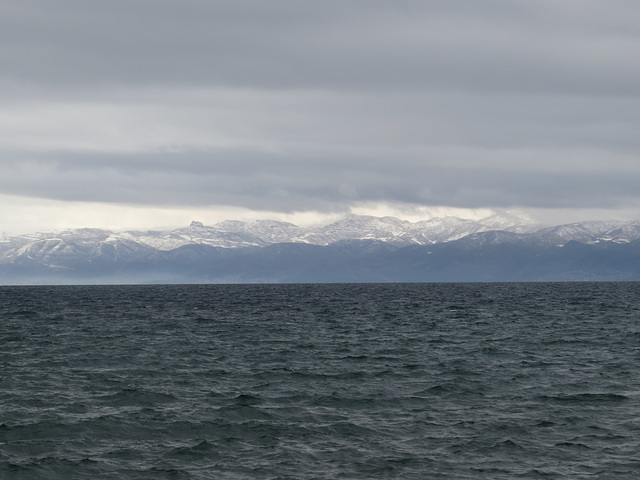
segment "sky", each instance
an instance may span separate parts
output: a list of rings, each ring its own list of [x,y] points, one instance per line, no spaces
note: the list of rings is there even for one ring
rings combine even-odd
[[[444,214],[473,217],[491,211],[522,211],[547,224],[590,219],[640,219],[640,3],[636,0],[321,0],[113,0],[97,2],[82,0],[0,0],[0,233],[7,235],[87,226],[113,229],[182,226],[195,219],[209,224],[226,219],[276,218],[302,224],[334,220],[348,213],[390,214],[412,220]]]

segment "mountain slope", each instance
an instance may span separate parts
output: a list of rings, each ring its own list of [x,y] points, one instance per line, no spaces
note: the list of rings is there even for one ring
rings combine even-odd
[[[44,233],[10,238],[0,242],[0,283],[170,282],[178,283],[207,282],[455,281],[578,280],[640,280],[640,222],[585,222],[543,228],[515,218],[493,216],[477,221],[448,217],[413,223],[391,217],[352,216],[325,226],[306,228],[283,222],[271,221],[243,222],[229,221],[210,226],[195,221],[188,227],[167,231],[134,231],[117,233],[96,229],[82,229],[48,234]],[[490,229],[497,225],[505,228]]]

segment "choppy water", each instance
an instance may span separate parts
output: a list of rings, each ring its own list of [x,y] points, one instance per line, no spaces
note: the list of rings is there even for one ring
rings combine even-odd
[[[470,284],[0,287],[0,479],[35,479],[376,478],[512,479],[517,478],[639,478],[640,468],[640,283],[586,283],[578,284]]]

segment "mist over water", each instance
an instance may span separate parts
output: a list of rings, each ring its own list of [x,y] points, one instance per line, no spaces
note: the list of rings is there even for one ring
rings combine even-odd
[[[637,478],[640,464],[640,283],[379,284],[0,287],[0,479],[314,478],[401,478],[502,479],[525,478]]]

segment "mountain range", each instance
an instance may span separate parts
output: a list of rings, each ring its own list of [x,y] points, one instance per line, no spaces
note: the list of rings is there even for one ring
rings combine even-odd
[[[133,283],[234,283],[301,282],[579,281],[640,280],[640,222],[592,221],[550,226],[539,225],[515,214],[496,214],[479,220],[445,217],[412,222],[396,218],[353,215],[325,226],[300,227],[290,223],[268,220],[248,222],[226,221],[209,226],[195,220],[188,227],[168,230],[114,232],[100,229],[81,229],[9,237],[0,241],[0,284]]]

